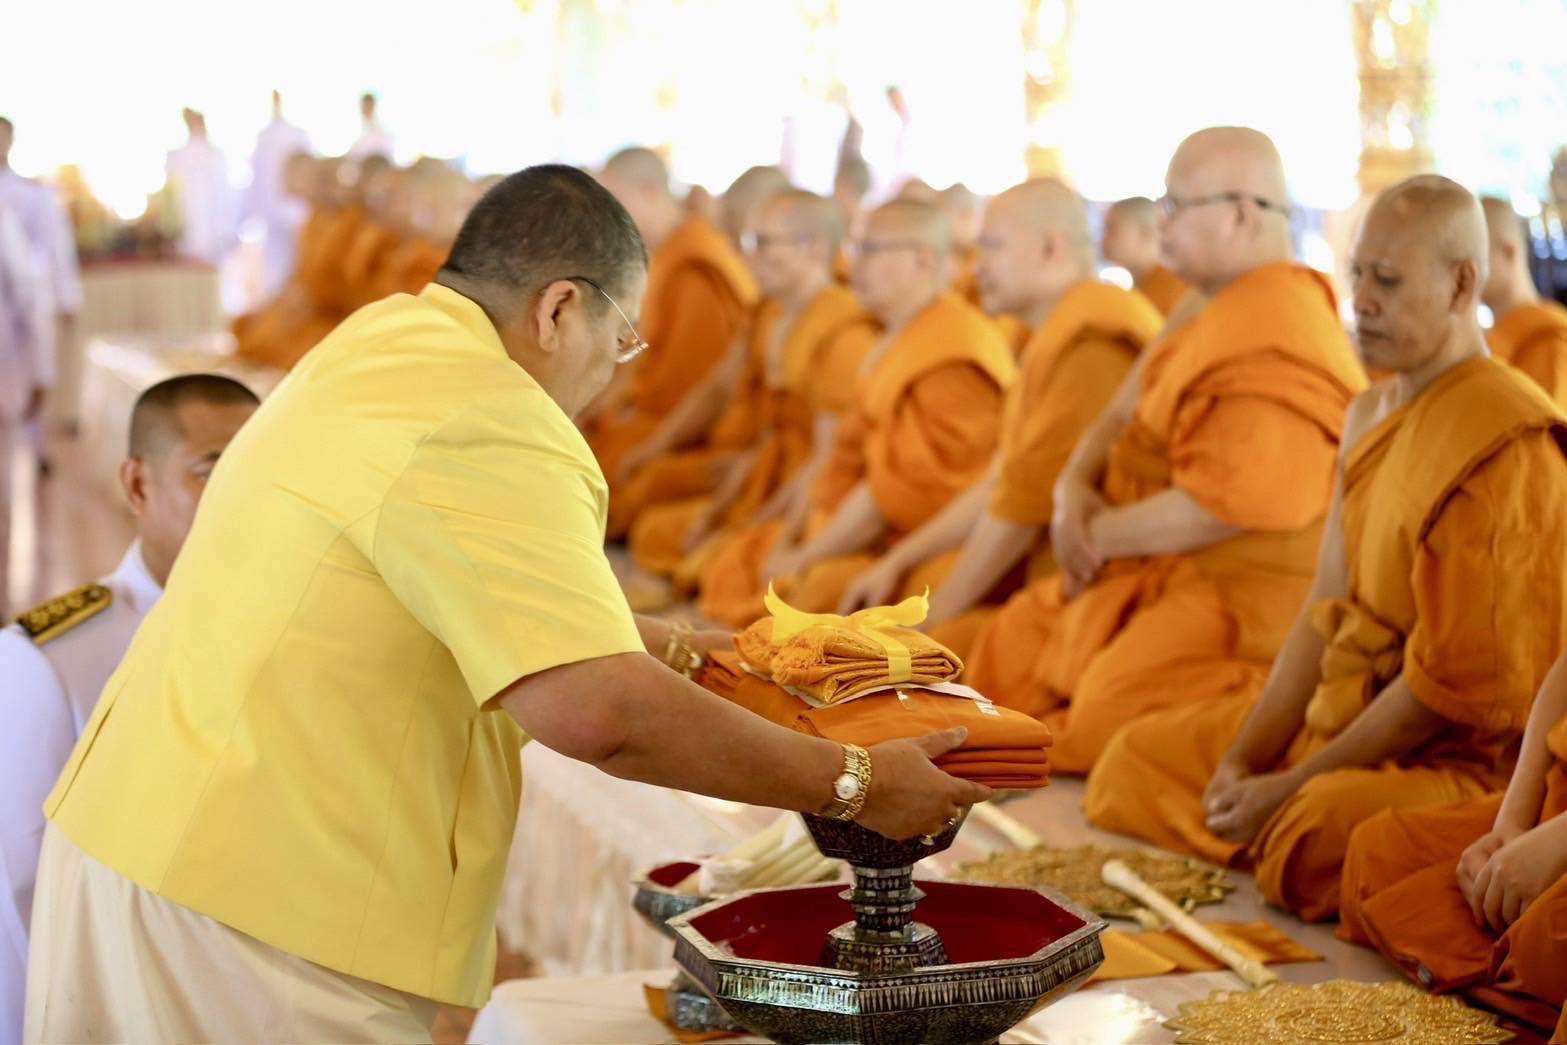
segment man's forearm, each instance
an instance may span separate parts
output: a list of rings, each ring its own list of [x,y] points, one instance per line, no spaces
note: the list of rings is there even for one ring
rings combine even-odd
[[[866,550],[885,533],[886,523],[877,506],[867,483],[861,483],[848,495],[821,530],[807,541],[800,553],[802,559],[809,564],[831,557],[850,554]]]
[[[1372,766],[1410,753],[1434,737],[1446,724],[1446,720],[1421,704],[1400,675],[1387,685],[1349,725],[1323,748],[1300,764],[1295,771],[1304,779],[1340,768]]]
[[[1039,536],[1040,528],[1015,525],[983,512],[953,568],[932,597],[928,622],[933,625],[944,622],[976,606],[1028,552]]]
[[[1325,643],[1311,623],[1308,608],[1299,613],[1274,663],[1263,691],[1226,753],[1226,759],[1235,759],[1248,772],[1264,772],[1276,767],[1305,722],[1306,710],[1320,680],[1320,661]]]
[[[963,545],[983,515],[993,487],[993,481],[985,480],[971,487],[952,501],[923,525],[901,540],[893,551],[889,553],[903,569],[907,570],[929,559]]]
[[[1120,508],[1109,509],[1093,517],[1089,531],[1090,540],[1096,550],[1108,560],[1189,553],[1203,549],[1245,533],[1244,529],[1217,519],[1181,489],[1172,488]]]

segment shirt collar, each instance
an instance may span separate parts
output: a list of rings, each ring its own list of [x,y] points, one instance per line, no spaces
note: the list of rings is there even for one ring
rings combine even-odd
[[[144,615],[161,596],[164,590],[152,576],[145,563],[142,553],[141,543],[138,539],[132,543],[110,579],[123,586],[128,594],[133,610]]]
[[[449,315],[487,347],[506,357],[507,352],[493,323],[478,303],[454,290],[439,283],[431,282],[419,293],[420,298]]]

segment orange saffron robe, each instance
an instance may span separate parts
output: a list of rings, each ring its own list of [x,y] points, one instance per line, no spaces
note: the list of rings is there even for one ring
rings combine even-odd
[[[1161,264],[1156,266],[1139,281],[1134,282],[1134,288],[1148,298],[1163,315],[1168,316],[1174,308],[1190,291],[1190,285]]]
[[[1112,506],[1125,506],[1176,486],[1216,517],[1247,532],[1194,553],[1111,562],[1088,589],[1069,601],[1057,574],[1035,581],[1010,599],[978,636],[964,680],[992,699],[1043,719],[1057,731],[1055,763],[1062,773],[1086,773],[1116,730],[1130,720],[1173,706],[1208,700],[1238,689],[1255,691],[1309,590],[1323,520],[1329,505],[1338,443],[1349,399],[1364,386],[1364,375],[1340,326],[1331,288],[1320,272],[1281,262],[1261,267],[1227,285],[1194,317],[1148,349],[1135,416],[1111,448],[1100,491]]]
[[[1084,808],[1093,823],[1224,864],[1251,859],[1263,897],[1312,921],[1331,917],[1339,910],[1340,876],[1351,830],[1382,809],[1437,805],[1473,799],[1505,787],[1510,751],[1525,726],[1532,700],[1566,636],[1567,565],[1555,536],[1567,530],[1567,420],[1530,380],[1492,358],[1462,362],[1364,435],[1345,457],[1341,511],[1350,597],[1313,606],[1312,623],[1328,643],[1321,659],[1321,680],[1280,769],[1300,763],[1344,730],[1389,682],[1401,674],[1415,698],[1451,724],[1421,748],[1387,763],[1320,773],[1280,807],[1248,849],[1209,833],[1201,805],[1203,791],[1251,708],[1251,694],[1165,712],[1130,724],[1115,737],[1089,779]]]
[[[1498,318],[1487,337],[1493,355],[1528,374],[1561,406],[1567,407],[1567,309],[1556,301],[1542,301],[1520,306]]]

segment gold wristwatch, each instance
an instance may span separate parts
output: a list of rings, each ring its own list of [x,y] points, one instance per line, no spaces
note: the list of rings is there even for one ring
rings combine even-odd
[[[844,770],[833,782],[834,797],[818,815],[826,819],[852,821],[860,814],[866,802],[872,778],[872,766],[869,754],[864,747],[843,743],[844,760]]]
[[[666,665],[689,679],[693,679],[705,665],[707,658],[694,646],[692,625],[685,622],[676,622],[671,626],[663,660]]]

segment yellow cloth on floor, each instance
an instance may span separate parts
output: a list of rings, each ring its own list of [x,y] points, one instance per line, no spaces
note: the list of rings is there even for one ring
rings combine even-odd
[[[769,589],[766,604],[773,615],[755,623],[738,637],[735,644],[748,666],[770,675],[774,683],[806,693],[815,703],[829,705],[890,684],[930,685],[955,680],[964,667],[955,653],[910,626],[922,622],[929,606],[924,597],[912,597],[895,606],[866,609],[846,617],[833,614],[808,614],[792,609]]]
[[[1226,966],[1176,931],[1148,932],[1129,932],[1109,929],[1100,936],[1106,960],[1089,982],[1147,977],[1172,973],[1217,970]],[[1242,954],[1264,964],[1321,961],[1321,955],[1297,943],[1263,920],[1241,923],[1217,921],[1203,923],[1205,927]]]

